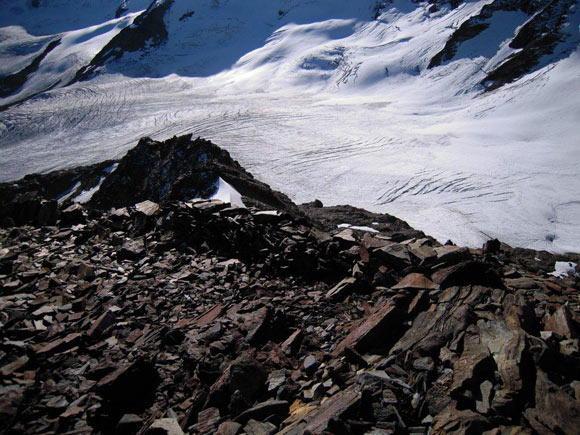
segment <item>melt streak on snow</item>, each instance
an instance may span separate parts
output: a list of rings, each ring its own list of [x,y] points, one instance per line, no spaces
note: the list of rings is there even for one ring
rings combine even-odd
[[[483,94],[479,84],[486,72],[514,51],[506,45],[527,17],[517,12],[500,12],[491,27],[460,47],[455,57],[438,68],[426,69],[431,58],[442,49],[451,32],[491,1],[469,1],[454,9],[443,7],[436,13],[428,13],[429,4],[397,0],[384,8],[377,20],[372,19],[375,1],[272,0],[175,1],[164,18],[170,38],[164,45],[124,55],[119,61],[106,65],[95,79],[60,88],[58,82],[108,41],[147,7],[148,1],[128,1],[128,13],[117,19],[108,14],[94,15],[87,0],[80,7],[64,0],[56,2],[56,9],[43,8],[17,16],[18,1],[0,0],[6,13],[0,25],[19,24],[0,29],[0,60],[25,65],[36,45],[46,46],[56,35],[64,41],[41,63],[38,76],[20,92],[32,92],[58,84],[54,89],[0,113],[0,181],[16,179],[30,172],[51,170],[120,157],[144,135],[158,140],[189,132],[209,139],[229,150],[254,175],[301,203],[318,198],[328,205],[345,203],[395,215],[443,241],[450,239],[460,244],[478,245],[495,236],[512,245],[557,251],[580,250],[580,179],[578,175],[580,124],[580,55],[578,51],[556,63],[550,63],[508,86]],[[72,25],[63,11],[79,15]],[[577,28],[578,12],[576,8],[570,14]],[[111,11],[119,2],[107,1]],[[11,103],[8,96],[0,105]]]

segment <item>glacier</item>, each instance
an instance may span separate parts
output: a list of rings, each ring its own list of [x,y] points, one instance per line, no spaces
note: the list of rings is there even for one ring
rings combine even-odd
[[[528,73],[498,89],[485,91],[481,80],[516,51],[508,43],[531,18],[518,11],[495,11],[487,29],[460,45],[453,57],[430,69],[429,63],[461,25],[479,13],[494,0],[467,0],[455,8],[443,3],[437,12],[427,2],[319,0],[242,0],[172,1],[164,19],[168,39],[159,45],[151,44],[96,67],[94,76],[76,82],[74,74],[142,15],[162,1],[82,1],[60,0],[24,10],[23,1],[0,0],[0,75],[16,73],[55,40],[61,41],[41,61],[37,71],[15,92],[0,101],[0,181],[15,180],[25,175],[119,158],[144,135],[157,140],[188,133],[209,139],[228,150],[252,174],[301,203],[319,199],[326,205],[349,204],[397,216],[442,241],[450,239],[459,244],[476,246],[493,237],[513,245],[557,252],[580,251],[580,122],[580,55],[578,51],[580,15],[577,3],[567,11],[569,39]],[[114,14],[122,2],[125,8],[120,16]]]

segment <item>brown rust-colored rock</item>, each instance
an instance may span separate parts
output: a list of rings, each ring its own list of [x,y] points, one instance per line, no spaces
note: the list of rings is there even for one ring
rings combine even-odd
[[[545,372],[537,368],[536,377],[535,400],[536,406],[523,412],[527,421],[534,430],[541,434],[558,433],[577,433],[580,423],[580,408],[576,402],[561,388],[551,382]]]
[[[355,291],[357,284],[357,279],[353,277],[349,277],[344,279],[326,293],[326,298],[334,301],[342,301],[353,292]]]
[[[331,353],[334,357],[339,356],[346,347],[352,347],[358,351],[364,351],[372,349],[385,353],[389,351],[390,347],[399,337],[400,332],[402,328],[401,324],[405,316],[401,309],[397,307],[394,303],[388,303],[382,306],[376,307],[368,317],[362,320],[361,324],[357,327],[337,345],[336,349]]]
[[[344,390],[337,393],[326,401],[320,406],[310,410],[297,422],[284,428],[280,433],[282,435],[296,435],[305,433],[320,434],[327,430],[332,419],[339,419],[352,408],[356,406],[360,399],[360,394],[356,385],[352,385]]]
[[[259,394],[263,388],[267,378],[266,372],[262,365],[249,356],[244,354],[239,357],[230,364],[224,372],[210,388],[209,404],[210,403],[221,408],[227,405],[232,394],[236,391],[240,391],[243,397],[252,402]]]
[[[478,261],[466,261],[435,272],[432,276],[432,280],[443,289],[453,286],[476,285],[480,285],[495,288],[505,288],[502,280],[489,264]]]
[[[196,323],[200,326],[205,326],[210,324],[216,319],[221,316],[225,308],[223,304],[217,304],[196,319],[195,318]]]
[[[564,305],[556,310],[552,315],[547,314],[544,319],[545,330],[554,332],[570,339],[579,337],[573,323],[569,309]]]
[[[394,289],[403,289],[426,290],[431,290],[436,289],[439,287],[429,279],[423,275],[418,273],[412,273],[405,276],[399,283],[392,287]]]

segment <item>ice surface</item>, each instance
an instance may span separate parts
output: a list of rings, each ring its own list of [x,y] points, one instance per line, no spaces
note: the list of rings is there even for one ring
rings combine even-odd
[[[571,38],[572,54],[555,63],[548,63],[512,84],[483,95],[479,83],[485,75],[482,69],[497,64],[512,52],[506,42],[524,18],[516,13],[497,14],[505,33],[484,32],[461,46],[455,59],[428,71],[429,60],[442,49],[451,33],[490,1],[475,0],[429,15],[428,4],[395,0],[375,22],[372,1],[322,0],[254,1],[255,8],[240,0],[194,2],[176,0],[165,20],[170,34],[168,44],[123,56],[120,61],[106,66],[108,73],[63,89],[58,87],[0,113],[0,181],[11,180],[31,173],[119,158],[143,136],[163,139],[185,133],[202,136],[225,148],[253,174],[299,203],[320,199],[327,205],[349,204],[395,215],[438,239],[476,246],[495,236],[512,245],[555,251],[580,251],[580,179],[578,175],[580,124],[580,55],[577,49],[578,37]],[[24,51],[14,58],[14,41],[20,38],[39,52],[49,32],[62,31],[63,43],[42,63],[34,90],[67,76],[87,53],[93,53],[140,12],[137,3],[119,20],[107,13],[66,28],[66,20],[49,20],[40,31],[34,31],[32,21],[10,22],[26,28],[28,37],[12,27],[10,48],[0,53],[24,64],[30,53]],[[569,13],[571,24],[579,21],[578,7]],[[180,20],[190,10],[196,13]]]

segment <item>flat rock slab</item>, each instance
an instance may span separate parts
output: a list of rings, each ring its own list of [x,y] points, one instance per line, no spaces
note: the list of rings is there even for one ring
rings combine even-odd
[[[156,203],[149,200],[148,200],[135,204],[135,209],[139,212],[147,216],[153,216],[159,212],[160,210],[160,206]]]
[[[428,278],[421,274],[417,273],[411,273],[404,277],[399,283],[392,287],[394,289],[410,289],[429,290],[433,290],[438,288],[438,286]]]
[[[363,350],[381,348],[384,352],[388,351],[388,344],[393,336],[393,332],[399,330],[404,316],[401,310],[395,304],[390,303],[377,308],[356,328],[340,342],[336,348],[332,353],[332,356],[337,357],[343,352],[346,347],[352,347],[361,353]]]
[[[567,307],[563,305],[555,311],[553,315],[547,314],[545,317],[544,322],[545,326],[545,330],[550,331],[570,339],[579,337],[573,323],[572,318],[570,312]]]
[[[145,433],[147,435],[185,435],[179,424],[176,419],[170,418],[162,418],[164,419],[159,419],[153,422],[150,427]]]
[[[287,401],[277,400],[272,400],[266,402],[260,403],[240,414],[235,420],[243,424],[253,419],[254,420],[262,421],[268,417],[274,415],[284,418],[289,414],[290,405]]]
[[[504,284],[496,272],[492,269],[490,264],[479,261],[465,261],[453,266],[439,270],[432,275],[432,280],[443,289],[454,286],[480,285],[495,288],[504,288]]]
[[[237,435],[240,431],[242,427],[242,425],[236,422],[231,421],[222,422],[215,433],[215,435]]]
[[[304,416],[297,422],[287,427],[280,432],[281,435],[297,435],[307,433],[320,434],[327,430],[330,419],[338,419],[358,403],[360,399],[360,395],[357,385],[353,385],[337,393],[328,399],[320,406],[314,409],[310,408]]]
[[[353,277],[349,277],[344,279],[326,293],[326,298],[335,301],[341,301],[343,300],[352,293],[353,293],[356,287],[357,280]]]

